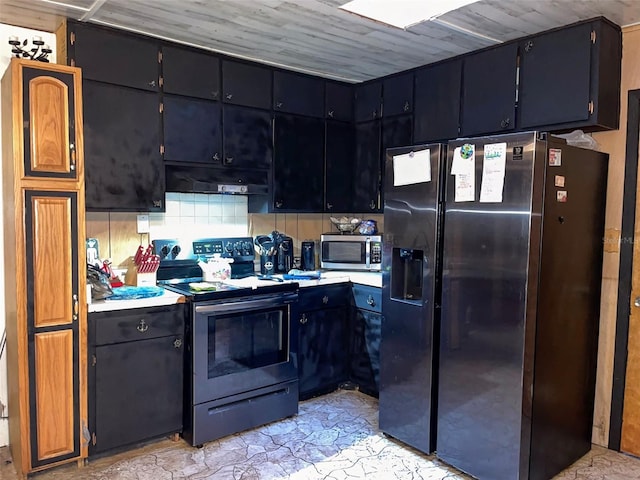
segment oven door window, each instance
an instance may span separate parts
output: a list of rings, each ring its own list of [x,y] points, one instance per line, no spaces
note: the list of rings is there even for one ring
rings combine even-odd
[[[336,242],[326,241],[322,243],[322,259],[324,262],[349,264],[363,264],[366,260],[366,243],[359,241],[334,241]]]
[[[208,316],[207,323],[207,370],[209,379],[260,368],[288,361],[289,357],[289,337],[286,307],[242,312],[220,313]]]

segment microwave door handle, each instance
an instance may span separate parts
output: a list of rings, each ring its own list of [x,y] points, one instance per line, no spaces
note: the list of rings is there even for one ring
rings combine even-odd
[[[371,239],[367,236],[365,243],[365,265],[368,270],[370,268],[371,250]]]

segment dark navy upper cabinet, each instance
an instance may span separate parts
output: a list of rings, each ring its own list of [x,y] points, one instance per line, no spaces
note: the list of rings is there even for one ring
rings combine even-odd
[[[355,121],[360,122],[373,120],[379,118],[381,115],[382,103],[382,82],[378,81],[374,81],[366,84],[360,84],[355,87]]]
[[[355,129],[355,156],[353,168],[354,181],[353,186],[353,200],[352,207],[354,212],[366,212],[373,213],[381,211],[382,206],[381,199],[382,160],[381,153],[381,121],[379,119],[368,122],[357,123]]]
[[[515,128],[516,97],[517,47],[516,42],[467,56],[463,60],[462,106],[461,123],[461,135],[466,136],[509,131]]]
[[[289,72],[279,71],[275,71],[273,80],[274,88],[273,109],[277,111],[316,117],[324,117],[324,81],[320,78]]]
[[[345,121],[352,121],[354,117],[353,107],[354,93],[354,87],[350,84],[327,81],[325,85],[326,98],[325,109],[325,116],[329,119]]]
[[[223,101],[227,103],[265,109],[271,109],[272,87],[272,70],[253,64],[230,61],[222,61],[222,81]]]
[[[159,44],[151,38],[144,38],[130,34],[111,31],[98,27],[82,23],[70,22],[68,27],[70,40],[69,53],[71,64],[82,68],[83,79],[88,79],[153,91],[159,91],[159,74],[160,70],[159,55]]]
[[[326,120],[325,149],[325,200],[324,211],[329,212],[350,212],[352,205],[353,179],[353,166],[355,146],[354,141],[354,129],[351,123]]]
[[[165,161],[193,162],[215,164],[220,164],[222,159],[221,139],[220,104],[216,102],[173,95],[165,95],[163,100],[164,130],[164,157]]]
[[[414,142],[425,142],[452,139],[458,136],[460,112],[461,66],[461,59],[445,62],[419,69],[415,74],[415,88],[414,93],[415,97],[414,118]]]
[[[223,141],[224,153],[222,159],[222,165],[229,167],[237,167],[263,169],[267,169],[271,166],[273,152],[272,121],[270,112],[238,106],[223,105]]]
[[[382,114],[384,117],[412,113],[413,109],[413,98],[414,76],[413,72],[411,72],[385,79],[383,83],[383,105]]]
[[[617,128],[619,120],[619,100],[621,53],[621,33],[620,28],[603,19],[528,37],[520,42],[519,128],[543,127],[553,129],[584,127],[592,129]]]
[[[324,128],[325,120],[286,114],[276,114],[274,121],[274,154],[273,177],[273,204],[275,211],[318,212],[323,212]]]
[[[220,62],[218,58],[210,54],[202,53],[187,49],[164,46],[162,50],[162,67],[163,89],[165,93],[197,97],[210,100],[220,100]]]

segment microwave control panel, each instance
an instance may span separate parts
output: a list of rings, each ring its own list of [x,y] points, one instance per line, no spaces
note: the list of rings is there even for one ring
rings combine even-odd
[[[372,264],[377,263],[381,263],[382,261],[382,243],[380,242],[372,242],[371,245],[371,262]]]

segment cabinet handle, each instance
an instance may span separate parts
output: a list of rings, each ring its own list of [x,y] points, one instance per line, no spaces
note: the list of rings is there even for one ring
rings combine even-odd
[[[369,206],[372,210],[376,208],[376,204],[374,200],[371,200]]]
[[[73,294],[72,298],[73,302],[73,313],[72,317],[73,321],[77,321],[78,319],[79,305],[78,296],[77,294]]]
[[[275,203],[275,207],[277,208],[281,208],[283,206],[283,202],[281,201],[276,201]]]
[[[333,205],[331,203],[327,203],[327,209],[332,209]]]
[[[529,40],[525,45],[526,46],[524,48],[525,52],[530,52],[532,49],[534,45],[534,42],[531,40]]]
[[[228,165],[232,164],[232,163],[234,159],[233,157],[225,157],[223,164]]]
[[[218,98],[219,92],[217,91],[213,91],[211,92],[212,94],[212,98],[216,99]]]
[[[308,320],[309,319],[305,316],[307,315],[303,313],[300,318],[299,321],[301,324],[306,324]]]
[[[140,332],[145,332],[147,331],[149,327],[146,323],[144,319],[141,319],[137,327],[135,328]]]
[[[375,306],[376,304],[374,297],[372,295],[368,295],[368,297],[366,301],[369,306]]]
[[[406,113],[409,110],[410,106],[409,102],[407,101],[406,101],[403,108]]]
[[[75,146],[72,142],[69,147],[70,151],[70,169],[71,171],[75,171],[76,167],[76,157]]]
[[[181,348],[182,344],[182,339],[178,338],[176,338],[173,343],[174,348],[178,349]]]
[[[335,111],[332,110],[328,111],[328,116],[331,118],[335,117],[334,116],[334,112]]]
[[[372,118],[377,118],[377,116],[378,112],[374,110],[372,113]]]
[[[225,96],[227,100],[228,100],[232,99],[233,95],[234,94],[226,94]]]
[[[215,153],[212,157],[213,160],[215,161],[219,161],[219,154],[217,153]]]
[[[91,434],[85,421],[83,421],[82,424],[82,435],[84,442],[83,441],[83,446],[88,446],[92,438]]]
[[[162,206],[162,200],[153,200],[153,207],[157,208],[161,208]]]
[[[156,87],[156,81],[154,80],[151,81],[147,84],[151,87]]]
[[[322,303],[326,305],[329,301],[329,297],[325,295],[322,299]]]
[[[277,102],[276,105],[277,108],[282,108],[283,104],[283,102]]]
[[[504,128],[508,128],[510,125],[510,118],[506,118],[501,121],[501,127]]]

